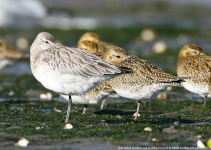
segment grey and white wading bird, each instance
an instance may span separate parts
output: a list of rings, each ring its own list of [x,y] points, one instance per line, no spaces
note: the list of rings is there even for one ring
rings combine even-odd
[[[105,102],[109,97],[112,94],[114,94],[118,96],[116,93],[108,83],[108,80],[107,82],[103,82],[98,86],[94,89],[92,89],[89,93],[88,91],[85,95],[79,96],[81,95],[74,95],[70,98],[72,98],[72,102],[78,104],[84,104],[83,114],[85,114],[87,108],[89,104],[97,104],[101,102],[101,109],[102,111]],[[101,55],[97,55],[98,51],[96,51],[97,45],[95,42],[89,41],[82,41],[79,47],[82,49],[87,51],[88,52],[98,56],[103,59],[112,64],[115,65],[126,59],[127,59],[128,55],[126,51],[123,49],[119,47],[115,46],[110,47],[105,53],[101,52]],[[64,99],[69,100],[69,99],[68,95],[62,95],[61,93],[61,95]]]
[[[77,48],[67,47],[55,42],[54,37],[50,33],[44,32],[40,32],[37,36],[31,46],[30,51],[30,63],[32,72],[36,79],[41,82],[44,87],[51,90],[64,95],[69,95],[69,99],[67,113],[65,123],[67,123],[69,119],[69,115],[71,107],[72,102],[71,95],[84,95],[91,90],[100,84],[100,83],[108,80],[118,76],[124,73],[129,73],[133,72],[132,69],[124,67],[120,67],[113,65],[98,57],[83,50]]]

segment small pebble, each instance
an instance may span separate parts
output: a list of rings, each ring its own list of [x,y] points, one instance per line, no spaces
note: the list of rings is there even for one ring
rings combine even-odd
[[[36,127],[37,130],[42,129],[40,127]]]
[[[157,99],[162,100],[166,100],[168,97],[167,93],[163,92],[162,92],[157,95]]]
[[[57,112],[62,112],[62,111],[58,109],[55,107],[54,106],[54,111]]]
[[[40,98],[42,99],[46,99],[47,98],[46,94],[40,94]]]
[[[65,129],[72,129],[74,127],[72,125],[68,123],[69,124],[67,124],[62,128]]]
[[[159,41],[155,43],[152,48],[155,53],[164,53],[166,51],[167,47],[166,43],[163,41]]]
[[[52,99],[52,95],[49,91],[47,94],[46,92],[47,99],[50,99],[48,100]]]
[[[177,126],[181,124],[179,123],[181,122],[178,121],[174,122],[174,125],[178,125]]]
[[[8,94],[10,96],[12,96],[16,93],[14,91],[10,91]]]
[[[88,125],[85,127],[92,127],[94,125],[90,124],[92,125]]]
[[[43,99],[51,100],[52,98],[52,94],[48,92],[49,93],[44,94],[40,94],[40,98]]]
[[[144,29],[140,34],[140,38],[145,41],[151,41],[155,39],[155,34],[153,30],[151,29]]]
[[[19,48],[24,49],[28,48],[29,47],[29,43],[27,39],[22,37],[21,37],[16,40],[16,44]]]
[[[21,138],[16,145],[22,147],[28,147],[26,146],[30,143],[29,142],[27,139],[23,138]]]
[[[202,138],[202,135],[198,135],[194,137],[201,139],[199,138]]]
[[[133,115],[134,117],[136,115],[136,111]],[[140,117],[140,113],[139,112],[137,116]]]
[[[118,114],[115,116],[120,119],[123,118]]]
[[[206,148],[203,142],[199,139],[197,142],[197,147],[200,148]]]
[[[150,131],[151,133],[152,129],[153,128],[148,127],[145,127],[144,130],[145,131]]]
[[[155,142],[159,140],[155,138],[152,138],[152,142],[153,141]]]
[[[170,85],[166,90],[171,91],[173,89]]]

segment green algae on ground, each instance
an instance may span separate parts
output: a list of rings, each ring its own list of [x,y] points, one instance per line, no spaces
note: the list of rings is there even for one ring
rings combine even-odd
[[[210,108],[211,103],[208,101],[208,108],[203,108],[201,102],[190,101],[188,100],[184,101],[164,100],[166,101],[156,100],[151,103],[146,103],[141,105],[141,117],[139,117],[137,121],[134,121],[132,115],[135,111],[136,106],[136,102],[118,103],[108,103],[104,110],[99,110],[100,105],[90,105],[86,114],[82,114],[83,105],[74,105],[71,114],[71,118],[69,122],[73,125],[73,129],[69,130],[63,130],[65,116],[65,112],[67,107],[67,103],[52,101],[35,101],[27,100],[25,101],[10,101],[1,104],[0,109],[0,141],[4,143],[10,141],[16,142],[21,137],[26,137],[39,135],[41,139],[29,141],[31,145],[35,145],[39,144],[44,145],[52,144],[56,139],[61,140],[87,138],[101,138],[107,140],[119,141],[118,143],[120,145],[125,145],[125,142],[121,143],[120,141],[144,141],[152,142],[153,138],[157,139],[157,143],[171,145],[171,142],[177,142],[179,145],[188,146],[194,145],[193,140],[187,139],[199,135],[203,138],[208,138],[211,136],[210,132],[211,128],[209,124],[201,125],[190,125],[194,123],[210,122],[211,109]],[[163,132],[164,129],[172,126],[177,121],[179,121],[180,125],[175,125],[175,132],[169,133]],[[152,128],[152,132],[143,131],[146,126]],[[63,112],[53,112],[54,107],[55,107]],[[53,111],[40,111],[40,109],[49,109]],[[118,114],[121,117],[117,117]]]

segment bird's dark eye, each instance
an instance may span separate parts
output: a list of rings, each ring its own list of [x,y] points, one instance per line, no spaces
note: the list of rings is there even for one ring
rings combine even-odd
[[[44,42],[48,44],[50,42],[46,41]]]
[[[121,57],[117,55],[116,57],[119,58]]]
[[[192,53],[197,54],[197,52],[195,51]]]

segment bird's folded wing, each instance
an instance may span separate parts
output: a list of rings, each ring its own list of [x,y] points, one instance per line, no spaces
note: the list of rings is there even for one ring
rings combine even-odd
[[[42,52],[41,53],[42,61],[43,61],[49,65],[52,69],[61,73],[62,74],[66,74],[79,76],[84,77],[101,76],[105,74],[113,74],[122,72],[118,69],[118,67],[112,65],[96,56],[89,53],[83,50],[82,50],[75,48],[66,47],[60,44],[56,44],[56,45]]]
[[[135,80],[142,80],[138,82],[143,82],[144,85],[145,81],[147,83],[157,82],[161,83],[164,82],[168,82],[180,80],[179,78],[171,75],[165,72],[160,68],[154,64],[146,60],[139,59],[139,58],[135,56],[131,56],[126,60],[121,63],[121,66],[128,67],[128,68],[132,68],[134,72],[135,75],[136,73],[136,77],[132,79]]]

